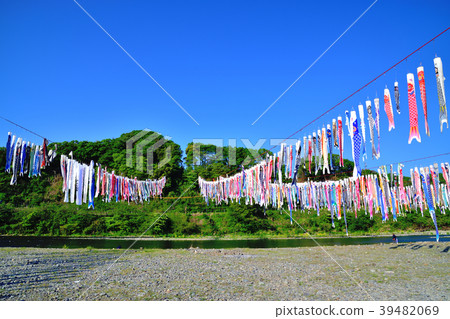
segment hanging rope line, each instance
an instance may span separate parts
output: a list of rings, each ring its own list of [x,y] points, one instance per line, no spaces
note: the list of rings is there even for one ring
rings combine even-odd
[[[357,23],[372,7],[379,0],[375,0],[350,26],[324,51],[299,77],[273,102],[252,124],[252,126],[267,112],[272,108],[272,106],[276,104],[297,82],[323,57],[342,37],[343,36],[353,27],[353,25]]]
[[[105,33],[131,60],[158,86],[177,106],[195,122],[198,126],[200,125],[188,111],[169,93],[151,74],[127,51],[122,46],[118,41],[107,32],[99,22],[92,17],[90,13],[75,0],[73,0],[78,7]]]
[[[0,115],[0,118],[20,128],[41,138],[43,139],[45,138],[41,135],[31,130],[26,128],[23,126],[8,119]],[[48,139],[46,139],[50,142],[53,142]]]

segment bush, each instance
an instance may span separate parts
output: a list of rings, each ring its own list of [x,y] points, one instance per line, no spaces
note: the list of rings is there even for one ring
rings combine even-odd
[[[154,235],[164,235],[168,234],[172,232],[172,220],[165,214],[160,217],[154,224],[150,229],[149,232]],[[150,224],[147,228],[151,225],[152,224]]]
[[[127,213],[121,211],[114,213],[111,217],[107,217],[105,221],[107,231],[111,233],[116,233],[119,235],[129,235],[138,233],[142,223],[139,222],[139,215]]]
[[[22,232],[24,234],[30,234],[41,235],[46,234],[50,218],[49,211],[40,209],[35,207],[32,212],[23,216],[21,224]]]
[[[105,220],[106,219],[101,217],[93,221],[88,227],[83,230],[83,234],[86,235],[95,235],[99,236],[103,235],[107,232],[107,228]]]
[[[254,205],[250,206],[244,204],[240,204],[232,203],[227,210],[227,214],[225,218],[228,230],[232,233],[244,233],[253,234],[260,231],[267,231],[276,229],[271,224],[264,213],[264,208],[258,205]]]
[[[216,222],[215,221],[209,214],[203,213],[201,217],[201,233],[204,235],[217,235],[221,233],[219,228]]]
[[[5,225],[10,224],[13,218],[14,210],[13,208],[6,205],[1,204],[0,207],[0,225]]]
[[[192,216],[189,212],[188,214],[180,213],[182,214],[177,214],[172,217],[173,227],[173,233],[178,236],[187,235],[195,235],[200,233],[201,231],[200,225],[195,222],[196,221],[191,220]]]
[[[351,231],[367,231],[371,229],[374,226],[375,222],[372,218],[371,220],[369,215],[361,214],[356,218],[352,217],[349,222],[348,226],[348,230]]]

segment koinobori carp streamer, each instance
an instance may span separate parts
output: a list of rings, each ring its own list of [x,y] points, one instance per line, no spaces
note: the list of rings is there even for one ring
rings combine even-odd
[[[333,141],[332,132],[330,124],[328,124],[327,127],[327,137],[329,150],[330,156],[330,168],[332,172],[334,170],[333,165]]]
[[[398,84],[397,80],[394,84],[394,93],[395,97],[396,107],[398,114],[400,114],[400,97]]]
[[[380,123],[379,98],[375,98],[374,100],[375,112],[375,116],[374,120],[375,126],[377,132],[378,140],[377,150],[376,159],[379,159],[380,155],[380,142],[381,136]]]
[[[424,70],[425,69],[421,66],[417,68],[418,79],[419,81],[420,94],[423,107],[425,124],[425,131],[426,135],[430,136],[430,131],[428,123],[427,101],[426,94],[425,83]]]
[[[351,134],[352,142],[352,151],[354,162],[354,170],[353,175],[354,177],[361,176],[360,158],[361,140],[361,135],[359,131],[358,125],[357,116],[355,111],[351,111],[350,120],[352,130]]]
[[[344,141],[343,136],[343,132],[342,119],[339,115],[338,120],[338,129],[339,145],[339,149],[340,157],[339,162],[341,167],[343,167],[344,166],[343,161],[343,150],[344,144],[343,146]]]
[[[367,100],[366,102],[366,106],[368,117],[369,127],[370,137],[372,148],[372,159],[373,159],[377,158],[378,154],[375,147],[374,134],[374,130],[375,122],[372,115],[372,105],[370,100]]]
[[[361,103],[360,105],[359,103],[358,108],[360,118],[360,122],[362,137],[362,156],[363,160],[367,159],[367,157],[365,145],[366,141],[365,130],[364,111],[364,107]]]
[[[410,131],[408,143],[411,144],[412,140],[415,139],[420,143],[421,141],[418,124],[418,113],[416,99],[415,90],[414,75],[411,73],[407,73],[408,96],[409,113],[410,127]]]
[[[329,161],[328,156],[328,137],[327,130],[324,128],[322,128],[322,140],[321,138],[322,146],[323,166],[323,173],[324,175],[327,171],[329,175],[330,173]]]
[[[395,129],[394,117],[391,100],[390,92],[388,88],[385,88],[384,93],[384,108],[389,121],[389,131],[391,131],[391,129]]]
[[[443,129],[443,124],[446,123],[448,129],[448,120],[446,103],[444,83],[443,68],[442,61],[440,57],[436,57],[434,60],[435,74],[436,75],[437,87],[439,103],[439,111],[440,109],[439,115],[440,125],[441,133]]]
[[[334,142],[334,147],[339,147],[338,141],[338,137],[337,124],[336,119],[333,119],[332,122],[332,126]]]
[[[437,223],[434,206],[433,204],[431,188],[430,179],[429,175],[427,174],[425,169],[424,168],[420,168],[420,170],[421,174],[420,174],[422,181],[425,195],[426,201],[428,205],[429,212],[432,218],[433,222],[435,226],[436,236],[436,241],[439,242],[439,235]]]

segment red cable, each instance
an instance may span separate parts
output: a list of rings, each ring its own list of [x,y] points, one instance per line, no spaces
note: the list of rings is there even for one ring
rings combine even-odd
[[[319,119],[328,113],[360,91],[372,83],[402,62],[430,43],[437,38],[446,32],[450,29],[450,27],[449,27],[443,31],[421,46],[405,57],[376,77],[360,88],[338,103],[323,113],[289,136],[279,143],[280,144],[298,133]],[[269,151],[278,146],[278,144],[268,150]]]

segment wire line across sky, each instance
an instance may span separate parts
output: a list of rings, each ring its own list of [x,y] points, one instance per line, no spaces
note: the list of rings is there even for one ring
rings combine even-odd
[[[88,11],[75,0],[73,0],[78,7],[101,29],[127,56],[154,82],[180,109],[185,113],[198,125],[200,125],[195,119],[176,99],[156,80],[137,60],[126,50],[124,48],[115,38],[111,36],[109,32],[105,30],[103,26],[95,19],[93,17]]]
[[[264,116],[282,97],[301,79],[319,60],[338,42],[356,23],[375,5],[378,0],[375,0],[357,19],[353,21],[350,25],[332,44],[316,58],[312,64],[290,85],[272,104],[268,106],[264,112],[252,123],[252,125],[256,124],[262,116]]]

